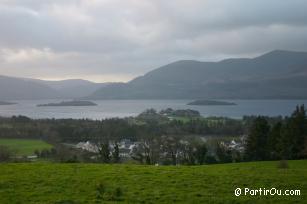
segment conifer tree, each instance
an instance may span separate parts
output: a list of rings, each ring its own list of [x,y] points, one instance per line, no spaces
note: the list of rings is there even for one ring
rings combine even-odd
[[[254,121],[251,127],[246,141],[245,154],[248,160],[264,160],[268,158],[267,144],[268,136],[270,129],[270,127],[267,121],[264,117],[257,117]]]

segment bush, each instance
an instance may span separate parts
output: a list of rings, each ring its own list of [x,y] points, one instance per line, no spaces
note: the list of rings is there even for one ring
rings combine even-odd
[[[96,187],[96,200],[99,201],[117,201],[122,200],[123,192],[121,188],[119,187],[113,188],[107,188],[105,184],[103,183],[98,183]]]
[[[6,146],[0,145],[0,162],[6,162],[10,161],[13,155],[13,151],[11,150]]]
[[[283,160],[279,161],[279,162],[277,167],[281,169],[288,169],[289,168],[288,161],[286,160]]]
[[[102,200],[104,195],[106,191],[106,188],[104,183],[98,183],[96,186],[96,199],[98,200]]]
[[[118,188],[115,188],[114,192],[115,198],[119,200],[123,195],[123,192],[121,188],[120,187],[116,187]]]
[[[218,162],[215,157],[211,155],[207,155],[205,158],[205,164],[214,164],[218,163]]]

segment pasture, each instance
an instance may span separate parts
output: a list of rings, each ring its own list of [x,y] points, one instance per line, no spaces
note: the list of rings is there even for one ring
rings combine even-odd
[[[0,145],[6,146],[8,147],[15,152],[17,156],[26,156],[33,155],[35,150],[51,149],[52,147],[53,146],[49,144],[44,141],[35,139],[0,139]]]
[[[113,164],[84,164],[34,163],[0,164],[0,203],[81,203],[306,203],[307,195],[307,161],[289,161],[289,168],[282,169],[277,167],[278,162],[259,162],[224,164],[196,166],[157,166]],[[249,195],[236,197],[233,192],[237,188],[246,188],[255,189],[264,188],[268,189],[273,188],[284,190],[298,189],[302,192],[300,196],[253,196]]]

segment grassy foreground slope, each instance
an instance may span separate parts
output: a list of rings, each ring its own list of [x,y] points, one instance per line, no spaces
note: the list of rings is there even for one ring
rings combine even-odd
[[[0,203],[92,203],[212,203],[306,203],[307,199],[307,161],[289,161],[289,169],[277,169],[277,162],[262,162],[227,164],[217,165],[195,166],[153,166],[129,165],[73,164],[32,163],[22,164],[0,164]],[[234,197],[234,191],[236,187],[256,189],[261,187],[268,189],[273,187],[279,189],[297,189],[301,190],[301,196],[246,196]],[[111,196],[116,194],[118,197]]]
[[[52,147],[53,146],[41,140],[33,139],[0,139],[0,145],[3,145],[8,147],[14,151],[15,151],[17,155],[21,156],[26,155],[26,156],[30,155],[34,155],[34,151],[36,150],[51,149]]]

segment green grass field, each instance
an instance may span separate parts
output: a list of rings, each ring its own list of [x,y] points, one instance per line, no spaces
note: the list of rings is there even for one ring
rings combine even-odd
[[[33,155],[35,150],[49,149],[53,148],[51,147],[53,146],[41,140],[31,139],[0,139],[0,145],[6,146],[13,150],[13,151],[17,153],[15,154],[20,156],[27,155]]]
[[[13,164],[0,164],[0,204],[23,203],[127,203],[307,203],[307,161],[289,161],[289,169],[277,169],[277,162],[258,162],[214,165],[194,166],[158,166],[124,165],[80,164],[27,163]],[[234,197],[234,191],[237,187],[254,189],[263,188],[269,189],[274,188],[283,190],[297,189],[301,191],[301,196],[246,196]]]

